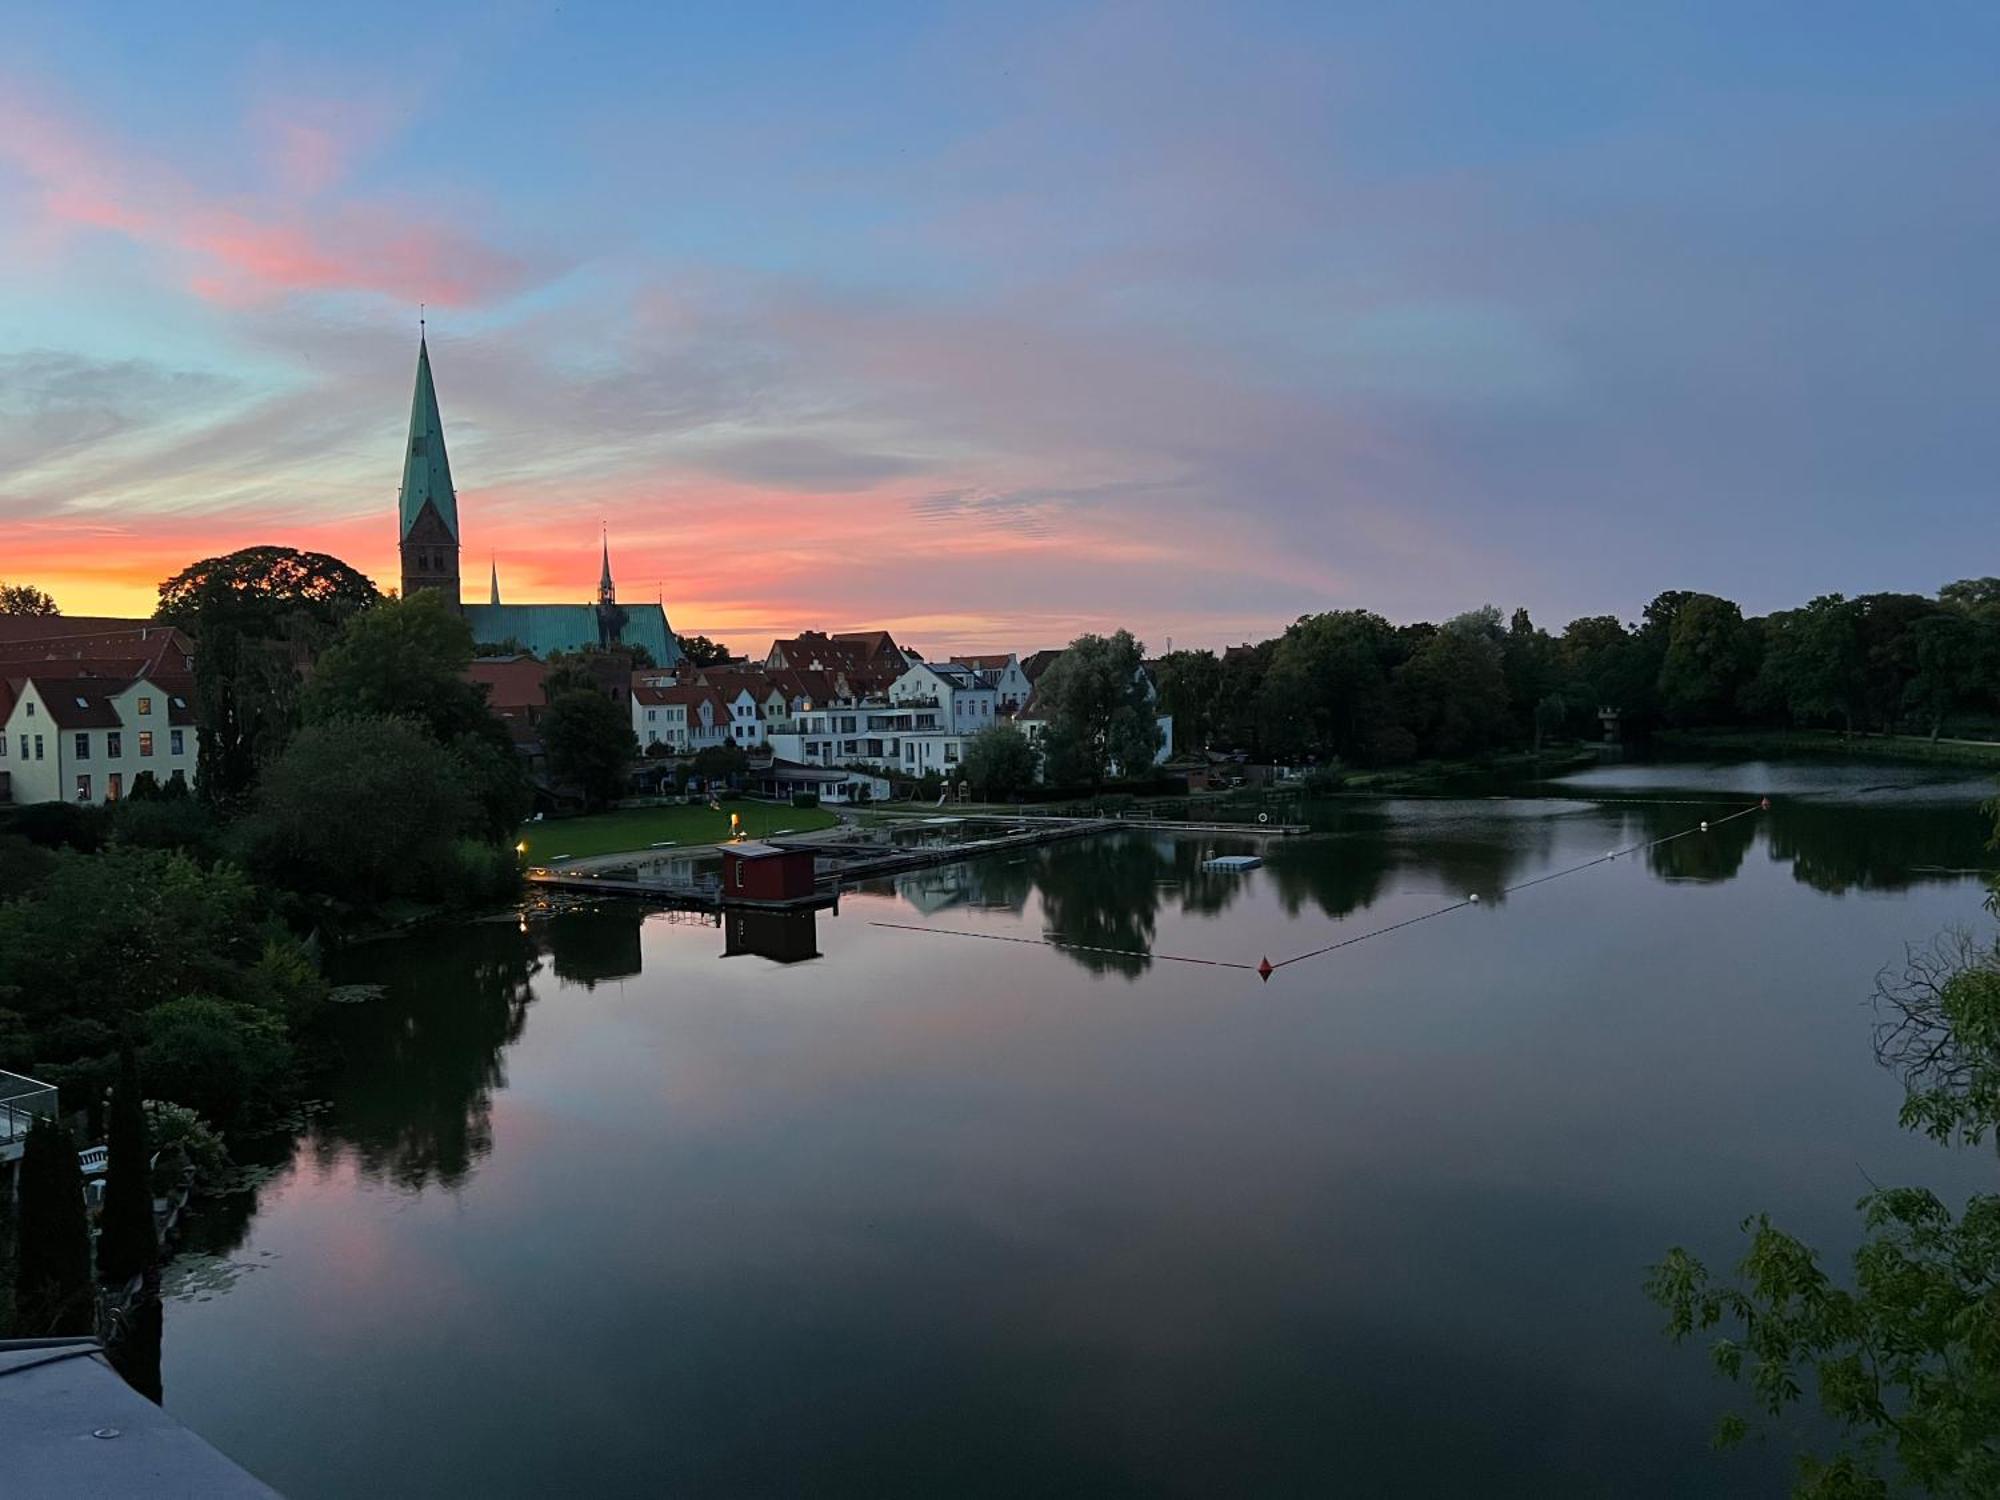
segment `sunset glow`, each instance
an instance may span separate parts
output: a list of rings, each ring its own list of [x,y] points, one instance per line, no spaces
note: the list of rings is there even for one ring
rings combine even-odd
[[[266,541],[333,552],[394,583],[393,489],[422,303],[462,502],[467,589],[482,591],[489,554],[512,601],[586,599],[601,524],[628,597],[663,597],[674,625],[753,650],[802,626],[886,625],[926,650],[1039,647],[1124,623],[1158,647],[1266,636],[1303,610],[1365,604],[1399,619],[1518,601],[1546,620],[1632,609],[1663,586],[1711,588],[1758,609],[1838,586],[1929,589],[1964,570],[1948,527],[1982,496],[1997,455],[1973,391],[1993,223],[1963,186],[1988,176],[1993,101],[1966,49],[1911,55],[1861,26],[1785,36],[1790,91],[1734,92],[1715,71],[1599,98],[1588,80],[1704,46],[1694,30],[1564,37],[1558,87],[1528,65],[1559,20],[1439,28],[1115,6],[1050,10],[1033,25],[876,12],[852,27],[801,9],[774,43],[631,11],[581,27],[559,12],[487,19],[362,11],[156,28],[111,52],[58,13],[12,23],[0,112],[0,577],[39,583],[75,612],[144,612],[159,581],[195,557]],[[1839,231],[1854,202],[1932,231],[1923,248]]]

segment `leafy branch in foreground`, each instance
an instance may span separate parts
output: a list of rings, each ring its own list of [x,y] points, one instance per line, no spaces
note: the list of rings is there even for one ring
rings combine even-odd
[[[1668,1331],[1676,1343],[1721,1325],[1730,1330],[1711,1345],[1716,1368],[1734,1381],[1746,1379],[1757,1407],[1773,1418],[1800,1399],[1808,1372],[1815,1380],[1820,1407],[1846,1428],[1847,1438],[1830,1459],[1803,1457],[1795,1496],[1824,1500],[1887,1496],[1894,1492],[1884,1470],[1891,1460],[1900,1483],[1936,1496],[1991,1496],[2000,1492],[2000,1195],[1975,1196],[1957,1221],[1938,1197],[1921,1188],[1875,1191],[1860,1202],[1868,1234],[1854,1258],[1854,1290],[1834,1285],[1811,1249],[1759,1216],[1743,1224],[1752,1241],[1734,1284],[1717,1283],[1698,1259],[1675,1247],[1649,1274],[1646,1291],[1669,1315]],[[1744,1417],[1732,1414],[1720,1425],[1718,1444],[1732,1445],[1748,1432]]]
[[[1977,1145],[2000,1124],[2000,944],[1981,945],[1966,930],[1948,930],[1927,946],[1908,949],[1902,975],[1877,977],[1875,1050],[1879,1062],[1898,1071],[1907,1091],[1899,1119],[1905,1128],[1918,1129],[1938,1141]]]

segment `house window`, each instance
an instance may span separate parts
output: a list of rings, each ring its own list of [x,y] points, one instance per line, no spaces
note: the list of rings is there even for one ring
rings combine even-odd
[[[746,861],[739,858],[735,861],[736,884],[739,889],[743,887],[745,882]]]
[[[137,711],[140,716],[149,716],[152,711],[152,700],[148,695],[137,698]]]
[[[116,759],[122,755],[122,733],[115,731],[109,731],[106,736],[106,754],[108,758]]]
[[[140,731],[138,735],[138,750],[141,757],[151,757],[154,752],[154,739],[152,731]]]
[[[43,737],[38,734],[34,737],[34,760],[41,761],[44,757],[44,750]]]
[[[650,723],[657,719],[657,711],[649,708],[647,711],[647,718]]]
[[[91,777],[86,774],[81,774],[76,777],[76,800],[81,803],[88,803],[91,799]]]
[[[26,716],[33,717],[36,715],[37,709],[36,703],[31,699],[26,705]]]
[[[174,756],[180,756],[184,754],[184,730],[176,728],[169,731],[170,745],[170,753]]]
[[[947,743],[944,748],[944,761],[948,764],[955,763],[959,759],[958,746],[954,743]]]
[[[0,758],[5,758],[6,754],[6,738],[4,734],[0,734]]]
[[[78,732],[75,736],[75,757],[80,760],[89,758],[89,748],[90,738],[87,732]]]
[[[107,776],[107,786],[106,801],[115,802],[121,799],[123,787],[122,773],[113,772]]]

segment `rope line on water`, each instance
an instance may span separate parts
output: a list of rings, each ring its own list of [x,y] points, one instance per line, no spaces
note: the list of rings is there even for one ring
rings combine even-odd
[[[1621,857],[1653,848],[1695,834],[1760,810],[1760,804],[1752,804],[1729,814],[1659,838],[1632,844],[1565,868],[1502,887],[1497,894],[1505,896],[1613,861]],[[1476,899],[1468,897],[1414,917],[1373,929],[1274,963],[1273,971],[1477,904]]]
[[[870,926],[901,931],[1058,948],[1066,951],[1104,954],[1131,959],[1158,960],[1221,968],[1254,971],[1256,964],[1162,953],[1151,950],[1133,950],[1075,943],[1048,937],[1034,938],[938,927],[934,925],[871,921]]]
[[[870,921],[872,927],[908,932],[1055,948],[1071,952],[1104,954],[1126,959],[1154,960],[1261,973],[1266,979],[1276,971],[1479,904],[1475,894],[1420,914],[1374,928],[1273,963],[1251,963],[1075,943],[1047,936],[1036,938],[910,923]],[[1677,832],[1625,846],[1581,862],[1500,888],[1497,895],[1506,896],[1679,840],[1765,809],[1767,802],[1759,802]]]

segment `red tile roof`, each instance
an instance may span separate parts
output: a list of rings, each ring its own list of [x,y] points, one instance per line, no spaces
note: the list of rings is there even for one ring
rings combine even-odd
[[[476,658],[467,668],[465,674],[469,680],[487,685],[489,705],[497,711],[509,709],[533,709],[545,707],[548,701],[544,685],[547,667],[533,657]]]

